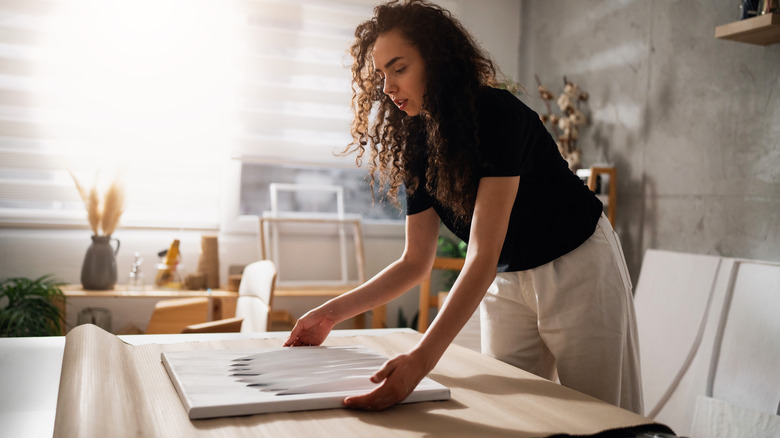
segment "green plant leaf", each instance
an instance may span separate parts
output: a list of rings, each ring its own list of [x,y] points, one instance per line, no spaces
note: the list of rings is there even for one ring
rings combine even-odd
[[[438,239],[437,252],[438,255],[443,257],[464,258],[466,254],[467,244],[463,241],[459,239],[455,240],[441,235]]]
[[[4,337],[19,336],[45,336],[62,334],[63,322],[63,316],[59,306],[64,307],[65,297],[60,287],[66,283],[55,279],[50,273],[35,279],[21,277],[9,278],[0,283],[0,336]]]

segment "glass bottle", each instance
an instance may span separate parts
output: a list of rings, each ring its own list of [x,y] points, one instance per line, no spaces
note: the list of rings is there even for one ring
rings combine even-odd
[[[128,278],[128,291],[143,291],[145,286],[144,283],[144,274],[141,270],[141,266],[144,259],[140,255],[140,253],[136,252],[134,253],[135,259],[131,265],[130,272]]]

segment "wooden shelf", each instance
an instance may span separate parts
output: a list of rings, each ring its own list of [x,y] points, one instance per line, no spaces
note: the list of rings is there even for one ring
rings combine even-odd
[[[238,293],[222,289],[206,290],[162,289],[152,285],[147,285],[144,290],[128,290],[127,285],[116,285],[114,289],[110,290],[86,290],[79,284],[71,284],[60,287],[67,298],[131,298],[135,297],[140,298],[178,298],[201,297],[232,298],[238,298]]]
[[[752,44],[763,45],[768,45],[780,42],[780,14],[765,14],[754,17],[722,25],[716,27],[715,34],[716,38],[729,40]]]

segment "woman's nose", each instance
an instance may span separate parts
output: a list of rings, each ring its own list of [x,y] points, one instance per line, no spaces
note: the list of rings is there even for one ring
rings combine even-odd
[[[387,95],[391,95],[396,91],[395,88],[394,83],[390,80],[386,78],[384,80],[383,92]]]

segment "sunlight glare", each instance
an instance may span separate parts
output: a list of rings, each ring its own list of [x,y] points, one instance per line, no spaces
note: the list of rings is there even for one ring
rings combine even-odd
[[[83,0],[61,2],[46,31],[41,86],[53,115],[45,124],[53,127],[55,136],[73,145],[67,156],[120,162],[139,159],[174,160],[181,165],[197,162],[208,162],[227,155],[234,135],[236,111],[235,99],[239,49],[235,13],[229,0]]]

